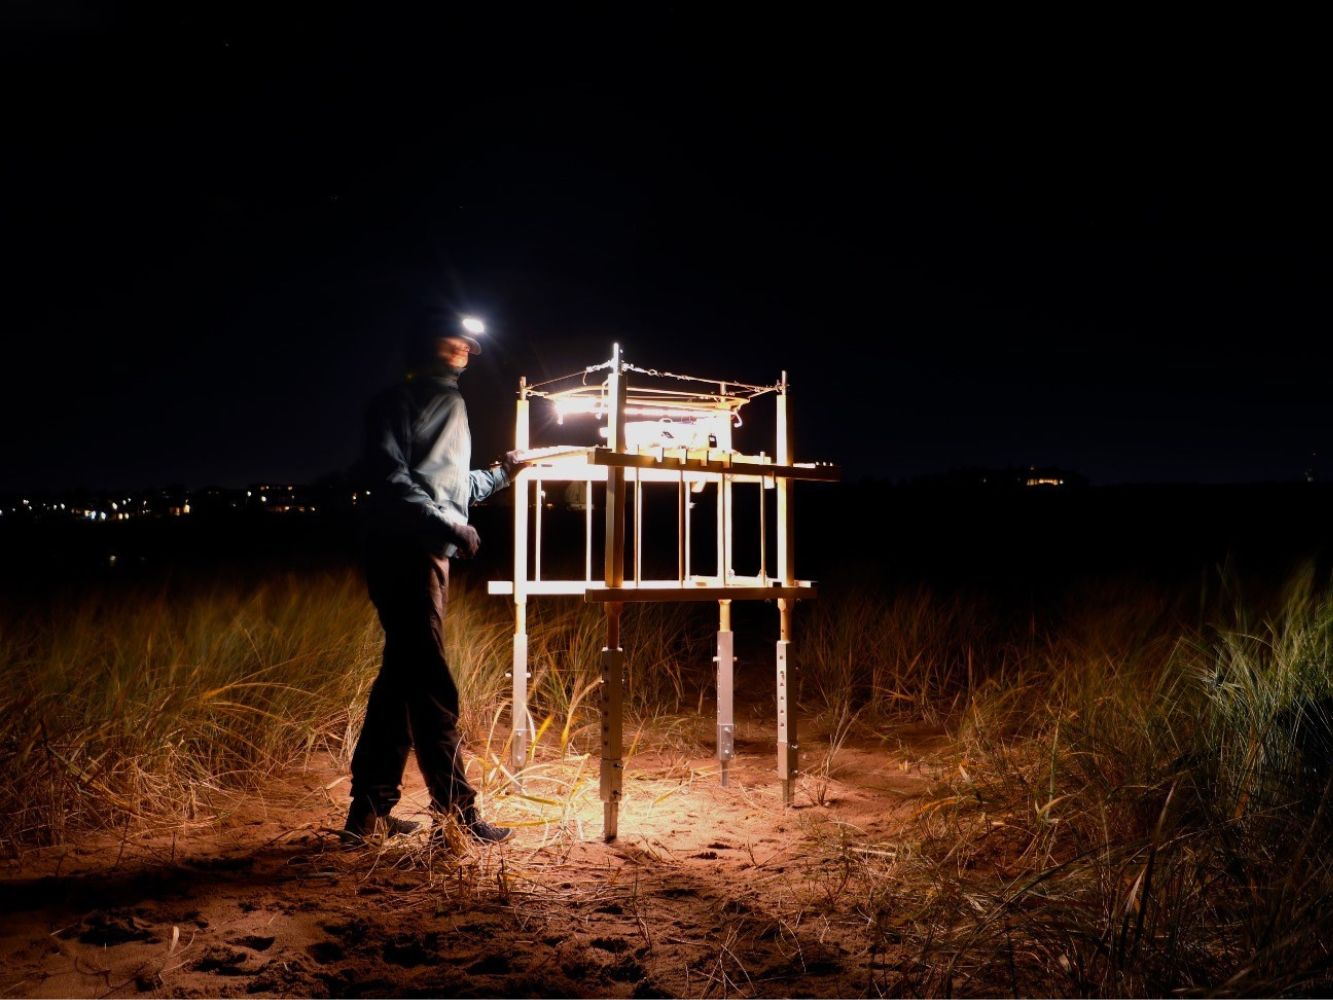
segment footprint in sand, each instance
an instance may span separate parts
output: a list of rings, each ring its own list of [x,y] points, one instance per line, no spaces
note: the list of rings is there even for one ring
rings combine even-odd
[[[92,914],[75,927],[61,933],[62,938],[76,937],[81,943],[102,946],[113,946],[133,942],[157,943],[162,939],[153,931],[152,926],[141,921],[131,914],[110,912]]]
[[[469,967],[467,971],[472,975],[505,975],[511,971],[511,964],[509,958],[502,954],[491,954],[483,957]]]
[[[249,975],[252,970],[245,968],[251,956],[247,953],[236,949],[218,946],[214,946],[207,949],[202,957],[191,966],[195,971],[227,976]]]
[[[407,968],[411,968],[430,963],[438,960],[438,934],[431,933],[421,937],[409,934],[395,936],[384,942],[382,956],[386,962]]]
[[[344,951],[341,945],[331,940],[325,940],[307,946],[306,951],[313,959],[321,964],[327,964],[342,960],[344,956]]]

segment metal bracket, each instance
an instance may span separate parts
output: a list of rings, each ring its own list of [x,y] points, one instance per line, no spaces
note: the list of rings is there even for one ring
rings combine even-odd
[[[734,759],[735,754],[734,739],[734,724],[718,724],[717,729],[717,751],[719,759],[724,762]]]

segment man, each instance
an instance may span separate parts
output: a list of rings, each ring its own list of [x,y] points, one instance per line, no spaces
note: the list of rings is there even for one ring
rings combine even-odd
[[[364,528],[364,559],[368,588],[386,635],[382,667],[371,691],[363,729],[352,760],[351,803],[343,838],[358,843],[375,832],[386,837],[413,832],[419,825],[390,815],[401,795],[401,782],[409,750],[413,748],[429,791],[438,834],[451,818],[476,842],[497,843],[510,837],[512,830],[490,824],[480,818],[460,750],[459,695],[442,649],[450,556],[471,558],[481,544],[476,530],[468,524],[468,507],[507,486],[520,464],[511,452],[499,468],[469,471],[471,444],[467,413],[457,382],[471,355],[480,353],[480,344],[469,332],[481,329],[474,319],[464,328],[457,320],[432,316],[416,344],[407,381],[380,394],[369,406],[364,467],[369,494]]]

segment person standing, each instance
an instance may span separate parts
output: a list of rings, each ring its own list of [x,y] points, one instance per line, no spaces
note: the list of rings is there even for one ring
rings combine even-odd
[[[342,836],[352,844],[375,834],[387,837],[414,832],[419,824],[393,816],[409,751],[414,750],[429,792],[437,834],[451,818],[475,841],[498,844],[512,835],[512,830],[485,822],[478,813],[475,792],[467,778],[460,743],[458,690],[443,650],[450,557],[475,557],[481,541],[468,520],[468,508],[509,485],[520,464],[512,451],[498,468],[470,471],[471,439],[466,408],[457,384],[472,355],[479,354],[482,325],[474,319],[443,318],[435,312],[410,351],[412,369],[406,381],[379,394],[368,407],[363,469],[368,489],[363,527],[363,559],[369,593],[386,635],[382,665],[371,690],[362,731],[352,759],[351,803]]]

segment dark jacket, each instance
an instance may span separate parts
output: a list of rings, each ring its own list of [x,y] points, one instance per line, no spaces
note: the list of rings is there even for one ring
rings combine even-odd
[[[457,527],[468,524],[468,507],[510,484],[502,469],[470,470],[471,440],[465,403],[458,387],[458,370],[439,365],[377,395],[367,410],[366,443],[361,472],[369,492],[366,507],[366,531],[370,544],[393,542],[417,543],[437,554],[451,556],[456,552]]]

